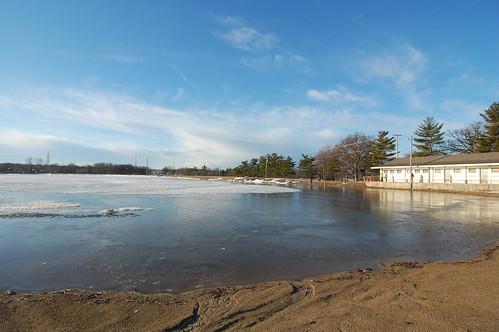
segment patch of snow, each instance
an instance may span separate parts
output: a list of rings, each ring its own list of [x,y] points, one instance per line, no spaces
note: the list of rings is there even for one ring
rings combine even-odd
[[[122,207],[120,208],[110,208],[100,211],[99,214],[106,215],[114,215],[122,213],[126,213],[142,211],[149,211],[153,210],[151,208],[133,207]]]

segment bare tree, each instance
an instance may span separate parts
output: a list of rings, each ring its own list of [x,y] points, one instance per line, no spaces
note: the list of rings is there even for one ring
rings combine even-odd
[[[359,180],[360,176],[365,174],[369,170],[370,164],[370,147],[372,143],[372,139],[366,135],[361,133],[356,133],[348,136],[341,141],[335,148],[337,152],[342,170],[348,177],[352,176],[355,181]]]
[[[449,138],[447,145],[449,151],[455,153],[464,153],[473,154],[479,152],[479,146],[480,140],[484,134],[484,125],[480,122],[476,122],[466,127],[448,132]]]
[[[332,179],[335,180],[340,172],[339,168],[338,151],[332,146],[326,146],[319,151],[316,155],[317,171],[321,179],[326,180]]]

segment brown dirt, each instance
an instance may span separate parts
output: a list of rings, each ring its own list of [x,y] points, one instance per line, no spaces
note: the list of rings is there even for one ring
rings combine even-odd
[[[99,292],[82,290],[67,290],[34,294],[0,295],[0,331],[226,331],[252,330],[257,331],[436,331],[499,331],[499,244],[474,259],[466,261],[425,263],[413,262],[404,262],[382,265],[378,271],[373,272],[368,269],[334,274],[297,281],[270,282],[244,286],[198,290],[177,294],[144,295],[136,293]]]

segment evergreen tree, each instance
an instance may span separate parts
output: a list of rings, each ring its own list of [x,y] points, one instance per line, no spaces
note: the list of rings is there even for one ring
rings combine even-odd
[[[499,102],[494,102],[490,107],[480,114],[485,122],[485,131],[483,135],[479,141],[479,152],[484,152],[499,151]]]
[[[414,146],[417,150],[414,155],[421,156],[428,156],[441,154],[443,153],[444,135],[445,134],[442,130],[444,124],[438,122],[432,117],[427,117],[418,127],[418,128],[415,132],[416,138],[414,138],[415,143]]]
[[[389,137],[389,131],[379,130],[377,136],[370,146],[370,155],[371,166],[377,166],[382,165],[385,161],[393,160],[396,153],[396,141],[395,137]]]
[[[285,178],[290,177],[292,174],[293,176],[295,164],[290,156],[285,157],[276,153],[272,153],[264,156],[260,156],[258,160],[258,175],[261,177],[281,178]]]
[[[299,167],[302,178],[303,177],[311,178],[310,179],[311,182],[313,178],[313,168],[315,159],[316,158],[305,154],[302,154],[302,158],[299,162]]]

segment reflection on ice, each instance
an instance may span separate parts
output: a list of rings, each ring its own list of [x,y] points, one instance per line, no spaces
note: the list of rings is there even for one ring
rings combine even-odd
[[[371,201],[375,201],[375,204],[370,204],[370,208],[376,209],[380,213],[385,213],[388,215],[398,214],[401,219],[413,219],[413,213],[418,213],[429,216],[427,219],[448,220],[450,212],[455,222],[464,222],[468,223],[483,222],[486,220],[497,220],[499,217],[499,211],[497,211],[497,201],[477,196],[465,195],[459,195],[434,192],[430,193],[421,191],[389,190],[383,190],[374,189],[370,190],[366,190],[365,194]]]

